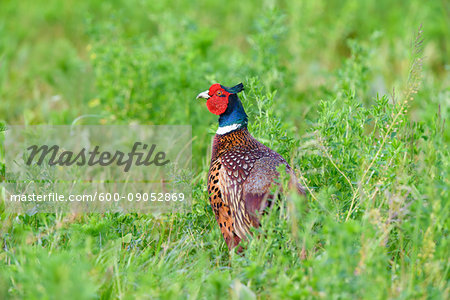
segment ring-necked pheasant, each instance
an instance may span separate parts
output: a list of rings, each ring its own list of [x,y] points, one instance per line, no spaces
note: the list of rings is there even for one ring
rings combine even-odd
[[[304,194],[304,190],[298,182],[292,169],[282,156],[256,140],[247,130],[248,119],[241,102],[237,94],[243,90],[243,83],[230,88],[215,83],[206,91],[201,93],[196,97],[207,99],[206,106],[211,113],[219,116],[219,127],[213,140],[211,161],[208,176],[208,187],[209,199],[221,231],[230,250],[236,246],[250,234],[250,227],[259,227],[259,215],[268,205],[273,195],[270,194],[271,186],[279,175],[276,168],[282,164],[286,166],[286,171],[291,175],[291,182],[300,193]]]

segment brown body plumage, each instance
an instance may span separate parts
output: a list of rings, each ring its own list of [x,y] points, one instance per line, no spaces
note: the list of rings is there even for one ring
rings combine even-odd
[[[272,184],[278,176],[277,167],[282,164],[286,166],[287,172],[294,176],[293,181],[297,182],[295,176],[288,164],[281,155],[267,147],[251,136],[246,127],[244,127],[225,135],[216,135],[213,142],[212,155],[208,177],[208,189],[210,202],[222,233],[229,248],[233,248],[250,233],[250,227],[259,227],[259,215],[267,206],[272,197],[270,193]],[[299,192],[303,193],[303,189],[298,185]]]

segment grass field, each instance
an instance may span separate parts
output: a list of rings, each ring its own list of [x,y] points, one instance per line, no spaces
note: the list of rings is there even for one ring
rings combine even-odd
[[[450,4],[445,1],[220,1],[40,1],[8,1],[0,1],[0,119],[3,125],[70,124],[146,124],[193,125],[193,200],[191,212],[158,215],[130,214],[8,214],[0,201],[0,298],[51,299],[217,298],[248,299],[450,299],[449,182],[448,122],[450,101]],[[195,96],[217,81],[229,87],[242,81],[246,87],[241,97],[250,119],[249,129],[253,135],[289,160],[308,190],[306,199],[288,194],[280,208],[265,216],[257,238],[247,243],[245,255],[229,254],[209,205],[206,184],[211,139],[217,127],[217,120]],[[3,141],[0,147],[0,179],[5,177]]]

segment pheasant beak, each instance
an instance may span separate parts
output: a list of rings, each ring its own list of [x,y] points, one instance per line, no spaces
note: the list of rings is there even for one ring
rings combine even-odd
[[[209,95],[209,91],[207,91],[209,90],[205,91],[197,95],[196,99],[202,98],[205,99],[209,99],[210,97]]]

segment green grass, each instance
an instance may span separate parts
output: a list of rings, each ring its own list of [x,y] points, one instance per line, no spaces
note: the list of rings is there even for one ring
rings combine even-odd
[[[209,2],[185,1],[58,1],[1,1],[0,6],[0,118],[3,124],[71,124],[75,119],[78,124],[191,124],[193,129],[193,203],[191,212],[155,216],[138,214],[58,215],[54,214],[10,215],[0,203],[0,297],[36,299],[135,298],[237,298],[409,299],[414,298],[449,299],[449,152],[450,132],[447,128],[450,98],[450,6],[444,1],[252,1]],[[287,194],[283,205],[266,216],[256,238],[247,243],[245,255],[229,254],[207,200],[206,182],[211,140],[218,121],[195,96],[216,81],[230,86],[241,81],[247,86],[241,98],[252,122],[248,128],[258,139],[279,152],[292,163],[308,190],[306,199]],[[0,178],[4,178],[4,148],[0,147]],[[421,23],[423,43],[414,40]]]

